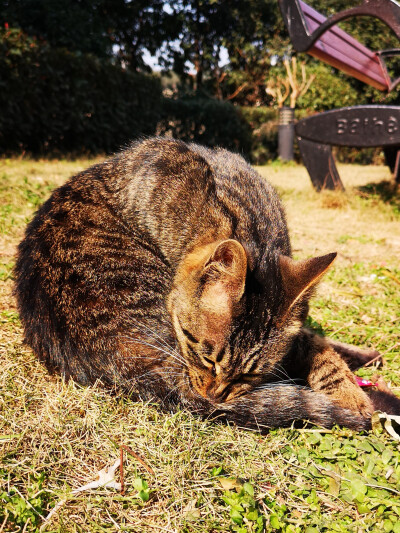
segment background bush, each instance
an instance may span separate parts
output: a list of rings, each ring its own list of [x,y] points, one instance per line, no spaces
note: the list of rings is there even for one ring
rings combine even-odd
[[[158,127],[158,134],[167,135],[190,142],[197,142],[209,146],[220,146],[241,153],[247,157],[251,156],[252,134],[250,125],[239,108],[228,102],[214,99],[202,95],[198,96],[190,96],[177,99],[171,99],[165,98],[163,102],[163,116]]]
[[[278,110],[275,108],[261,106],[257,107],[242,107],[241,110],[244,117],[250,126],[252,131],[251,160],[255,164],[263,164],[278,157]]]
[[[28,38],[18,30],[3,31],[0,42],[0,147],[2,153],[25,150],[35,154],[60,152],[112,152],[135,137],[154,133],[159,119],[161,106],[161,86],[159,80],[153,76],[124,70],[108,61],[102,60],[90,55],[70,52],[65,49],[54,49]]]

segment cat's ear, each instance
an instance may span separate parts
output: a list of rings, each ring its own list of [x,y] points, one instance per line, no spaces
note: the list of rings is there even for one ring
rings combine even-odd
[[[237,241],[232,239],[228,239],[217,244],[205,264],[202,274],[202,280],[205,284],[205,290],[211,298],[213,293],[221,296],[224,292],[227,298],[233,303],[239,301],[242,296],[244,291],[247,268],[247,258],[246,253],[242,245]]]
[[[285,311],[288,311],[303,294],[314,287],[328,269],[336,257],[337,253],[330,253],[330,254],[301,261],[295,261],[289,257],[282,255],[279,257],[280,265],[280,270],[282,278],[285,295]]]

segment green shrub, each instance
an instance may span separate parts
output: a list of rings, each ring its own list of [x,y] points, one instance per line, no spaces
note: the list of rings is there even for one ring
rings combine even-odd
[[[35,154],[61,152],[75,153],[84,152],[112,152],[135,137],[154,133],[160,116],[161,88],[159,81],[155,77],[126,71],[106,60],[100,60],[92,56],[70,52],[64,49],[53,49],[28,38],[19,30],[3,30],[0,35],[0,126],[0,152],[5,152],[26,150]]]
[[[191,96],[177,99],[165,98],[163,104],[163,118],[159,124],[157,132],[161,135],[168,135],[189,142],[197,142],[204,145],[213,147],[218,146],[239,152],[248,157],[251,149],[251,128],[239,109],[228,102],[216,100],[202,96]]]
[[[251,162],[255,164],[264,164],[278,157],[278,110],[275,108],[259,106],[261,107],[242,107],[241,110],[243,115],[250,125],[252,132]]]
[[[319,112],[337,108],[356,105],[366,103],[366,101],[350,82],[349,77],[340,73],[328,65],[320,64],[310,64],[307,69],[307,75],[314,74],[316,77],[307,92],[303,96],[299,98],[297,103],[299,108],[309,110],[309,112]]]

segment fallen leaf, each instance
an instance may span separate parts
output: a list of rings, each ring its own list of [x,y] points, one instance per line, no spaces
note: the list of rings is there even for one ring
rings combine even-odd
[[[121,484],[115,481],[115,471],[119,468],[120,464],[120,458],[114,464],[99,471],[96,480],[95,480],[72,491],[73,494],[80,492],[97,488],[101,487],[112,488],[117,490],[121,490]]]
[[[196,507],[197,501],[196,499],[189,501],[187,505],[184,507],[183,511],[183,515],[186,519],[190,521],[195,520],[201,516],[200,510]]]
[[[121,490],[121,484],[115,481],[115,471],[119,468],[120,464],[120,459],[117,459],[114,464],[99,471],[97,475],[95,480],[75,489],[71,491],[71,494],[76,494],[88,490],[95,489],[100,487],[113,488],[117,490]],[[50,520],[67,501],[67,499],[63,499],[58,502],[50,512],[45,519],[40,529],[42,532]]]
[[[365,324],[369,324],[373,319],[369,316],[364,314],[361,318],[361,319]]]
[[[221,486],[224,490],[230,490],[239,488],[242,486],[240,482],[235,478],[231,478],[219,477],[218,480]]]

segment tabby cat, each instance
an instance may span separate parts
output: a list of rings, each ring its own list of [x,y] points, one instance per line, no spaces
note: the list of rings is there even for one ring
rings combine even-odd
[[[85,385],[100,380],[105,386],[122,390],[139,399],[159,399],[168,409],[176,403],[204,416],[221,417],[247,427],[259,429],[288,425],[301,418],[328,427],[336,423],[359,429],[369,428],[373,403],[380,403],[378,391],[370,397],[359,388],[346,362],[362,364],[375,354],[328,341],[303,328],[312,291],[335,257],[336,253],[297,262],[292,259],[285,214],[275,191],[239,155],[172,140],[155,138],[136,143],[114,158],[78,174],[54,192],[29,225],[19,247],[15,271],[17,300],[27,342],[48,368]]]

